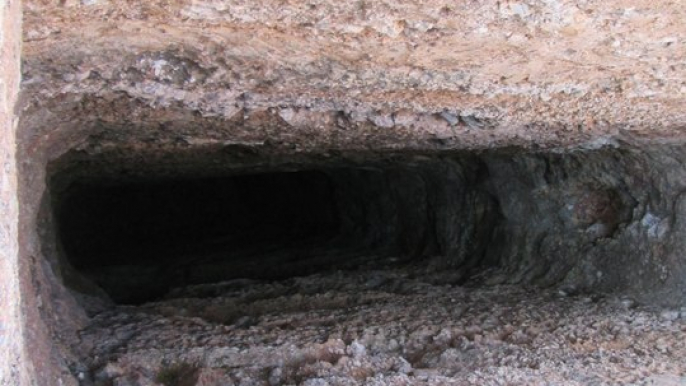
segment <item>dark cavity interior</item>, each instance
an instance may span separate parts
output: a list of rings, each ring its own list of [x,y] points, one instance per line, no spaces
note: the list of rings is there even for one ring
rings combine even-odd
[[[535,153],[516,150],[479,153],[447,153],[359,155],[268,157],[256,150],[239,156],[227,151],[123,158],[69,154],[50,167],[51,212],[45,235],[55,234],[55,251],[46,250],[46,255],[55,257],[66,285],[84,292],[84,281],[95,284],[117,302],[134,304],[159,299],[175,289],[194,284],[215,283],[240,278],[275,280],[337,270],[406,269],[417,275],[430,274],[432,282],[448,284],[515,283],[546,287],[559,286],[573,292],[628,292],[649,299],[681,299],[686,266],[669,263],[685,250],[679,213],[686,211],[681,192],[686,180],[679,160],[684,159],[682,148],[664,146],[654,149],[610,148],[562,153]],[[151,159],[148,164],[133,164],[131,160]]]
[[[59,218],[63,247],[75,268],[89,274],[116,299],[125,302],[144,300],[164,292],[168,287],[243,276],[261,279],[278,279],[293,273],[279,262],[299,263],[313,256],[316,246],[330,242],[338,233],[340,224],[330,179],[322,172],[298,172],[294,173],[269,173],[235,177],[180,180],[151,183],[141,182],[122,185],[77,185],[61,205]],[[299,268],[306,272],[309,268],[304,265]]]
[[[56,200],[57,221],[62,248],[73,268],[92,280],[118,302],[136,303],[157,298],[175,287],[240,278],[275,280],[330,270],[401,264],[413,259],[456,253],[456,249],[469,248],[475,256],[483,255],[485,245],[491,243],[492,231],[499,218],[497,202],[485,192],[478,194],[455,173],[458,165],[445,164],[440,168],[403,165],[331,167],[297,171],[279,171],[212,177],[120,182],[75,183]],[[474,172],[474,177],[487,170]]]

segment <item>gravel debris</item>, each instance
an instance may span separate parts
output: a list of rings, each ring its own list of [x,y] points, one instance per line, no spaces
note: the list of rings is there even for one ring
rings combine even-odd
[[[207,293],[208,285],[176,289],[168,299],[135,307],[119,306],[95,316],[90,326],[81,333],[83,358],[91,372],[80,376],[83,385],[145,385],[172,384],[175,369],[183,368],[183,379],[191,379],[198,385],[504,385],[677,385],[686,383],[686,324],[678,311],[651,309],[619,296],[560,296],[557,289],[544,290],[511,285],[475,286],[429,285],[430,277],[418,277],[402,270],[339,272],[295,278],[278,282],[216,283],[213,297],[197,296]]]

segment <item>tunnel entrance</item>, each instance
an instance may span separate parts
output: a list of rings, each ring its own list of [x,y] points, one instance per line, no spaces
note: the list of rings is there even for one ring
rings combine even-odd
[[[592,354],[574,355],[589,344],[617,354],[599,357],[604,376],[631,382],[640,376],[625,373],[624,362],[641,369],[651,367],[633,352],[652,350],[654,333],[673,342],[683,313],[675,308],[655,314],[652,305],[681,306],[685,265],[679,264],[686,229],[678,214],[686,213],[682,192],[684,176],[679,160],[686,159],[681,146],[636,149],[615,147],[562,153],[505,149],[479,152],[394,152],[378,153],[274,154],[267,149],[237,147],[147,154],[118,150],[96,154],[74,150],[53,161],[47,168],[48,190],[38,224],[45,254],[89,318],[78,337],[79,358],[71,371],[88,385],[142,380],[164,384],[319,384],[319,379],[344,381],[321,384],[357,384],[371,378],[435,382],[449,378],[482,385],[502,376],[487,369],[507,368],[517,382],[531,385],[541,376],[557,380],[559,367],[570,366],[570,373],[559,379],[585,384],[598,379],[579,376]],[[672,371],[682,371],[681,355],[661,355]],[[684,346],[674,344],[669,352],[684,353]],[[484,379],[471,379],[477,370],[484,373]]]
[[[98,285],[116,302],[137,304],[159,298],[174,288],[244,278],[256,280],[278,280],[315,273],[403,264],[444,257],[443,265],[459,265],[462,274],[484,263],[488,244],[492,247],[500,217],[498,203],[482,185],[488,171],[477,162],[464,164],[451,159],[435,159],[414,165],[404,161],[391,163],[348,166],[333,165],[299,170],[234,173],[222,176],[121,180],[108,178],[85,181],[75,180],[52,198],[60,243],[66,259],[75,270]]]
[[[447,277],[436,280],[459,285],[476,278],[490,284],[515,283],[548,287],[571,287],[575,292],[638,291],[636,283],[651,290],[642,293],[657,298],[662,289],[681,287],[679,275],[666,275],[660,259],[647,264],[644,256],[656,255],[656,249],[680,251],[682,239],[672,236],[682,224],[668,213],[680,207],[681,169],[672,166],[683,154],[680,146],[640,150],[612,148],[571,153],[529,153],[510,149],[470,154],[466,152],[313,154],[275,156],[267,150],[236,148],[132,156],[120,151],[93,156],[76,150],[51,163],[49,169],[51,221],[45,221],[45,235],[55,234],[57,249],[45,252],[47,256],[57,256],[67,285],[70,277],[82,277],[98,285],[116,302],[136,304],[161,298],[173,288],[244,278],[269,281],[327,272],[413,264]],[[646,184],[646,169],[654,182]],[[663,284],[673,279],[673,287]]]

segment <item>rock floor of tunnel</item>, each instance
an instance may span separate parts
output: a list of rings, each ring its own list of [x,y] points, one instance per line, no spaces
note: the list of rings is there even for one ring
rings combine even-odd
[[[415,275],[405,268],[351,272],[334,272],[271,282],[240,280],[176,289],[166,299],[137,306],[118,306],[99,312],[82,332],[78,349],[84,361],[72,367],[82,385],[115,386],[154,385],[304,385],[308,386],[345,385],[674,385],[686,383],[686,310],[650,309],[622,296],[571,294],[552,289],[543,290],[511,285],[486,286],[445,284],[446,275]]]

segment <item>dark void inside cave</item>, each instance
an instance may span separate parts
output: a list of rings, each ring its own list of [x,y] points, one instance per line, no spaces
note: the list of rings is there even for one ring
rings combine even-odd
[[[592,292],[634,291],[646,297],[682,290],[682,224],[673,213],[682,213],[683,150],[677,146],[642,150],[616,148],[558,153],[507,151],[476,153],[445,153],[349,154],[330,156],[288,154],[281,159],[254,152],[202,151],[139,157],[91,156],[77,151],[49,167],[50,219],[43,234],[57,236],[54,251],[44,248],[46,257],[55,256],[65,284],[78,291],[83,289],[73,278],[96,285],[118,303],[135,304],[158,299],[180,287],[244,278],[270,281],[340,270],[372,270],[390,267],[425,273],[444,284],[514,283],[544,287],[557,286]]]
[[[87,273],[116,300],[127,302],[147,300],[174,286],[243,276],[260,279],[279,279],[289,274],[281,262],[299,259],[317,244],[326,242],[337,234],[339,225],[330,181],[325,174],[316,172],[270,173],[223,178],[190,179],[148,183],[140,182],[118,185],[93,185],[75,186],[61,206],[59,220],[62,245],[74,268]]]
[[[292,171],[267,171],[220,176],[153,179],[78,181],[52,199],[61,249],[72,267],[98,285],[114,300],[121,303],[139,303],[157,298],[174,288],[192,284],[218,282],[238,278],[277,280],[324,271],[404,264],[436,256],[449,256],[466,270],[483,263],[487,245],[492,244],[499,219],[498,203],[479,184],[487,170],[474,165],[467,167],[457,162],[441,161],[418,166],[403,163],[379,165],[330,166]]]

